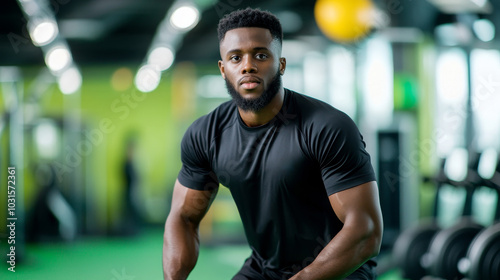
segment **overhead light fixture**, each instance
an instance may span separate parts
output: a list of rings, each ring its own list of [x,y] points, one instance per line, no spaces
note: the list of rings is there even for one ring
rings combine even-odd
[[[18,3],[28,23],[27,29],[34,45],[40,47],[44,54],[44,58],[46,66],[57,79],[59,88],[63,94],[70,94],[79,90],[82,83],[82,78],[78,69],[73,64],[73,60],[71,52],[64,37],[60,33],[55,16],[47,0],[17,0]]]
[[[148,57],[148,64],[152,65],[156,65],[158,66],[160,71],[163,71],[167,69],[173,64],[174,58],[174,53],[172,49],[168,47],[162,46],[161,47],[157,47],[153,49],[150,53]]]
[[[66,47],[62,45],[58,45],[48,51],[45,57],[45,60],[46,64],[50,70],[54,72],[58,72],[69,66],[72,61],[71,53],[70,52]]]
[[[156,32],[145,59],[143,66],[139,68],[134,80],[134,83],[137,89],[143,92],[149,92],[154,90],[160,83],[162,71],[169,69],[173,64],[175,60],[175,55],[183,37],[186,33],[197,25],[200,20],[201,15],[201,11],[205,8],[215,4],[216,0],[212,0],[196,1],[200,5],[195,5],[192,0],[174,0],[164,18],[159,24]]]
[[[64,71],[58,78],[58,84],[60,91],[64,94],[71,94],[76,92],[81,88],[82,82],[82,77],[80,71],[75,67],[71,67]]]
[[[488,42],[494,39],[495,35],[495,27],[491,21],[487,19],[480,19],[473,22],[473,30],[476,35],[481,41]]]
[[[200,12],[195,6],[191,5],[183,5],[176,8],[170,17],[170,22],[174,28],[184,31],[187,31],[195,27],[200,18]]]
[[[34,45],[39,46],[43,46],[48,44],[52,42],[56,37],[58,33],[58,28],[56,22],[48,19],[32,22],[31,20],[29,26],[29,33]]]
[[[160,82],[161,77],[161,73],[158,67],[151,65],[143,65],[138,71],[135,78],[134,82],[137,89],[142,92],[150,92],[157,88]]]

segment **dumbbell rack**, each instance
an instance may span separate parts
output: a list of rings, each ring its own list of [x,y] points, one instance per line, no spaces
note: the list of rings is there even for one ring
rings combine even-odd
[[[462,180],[458,179],[448,178],[446,183],[457,188],[461,188],[466,190],[466,195],[461,218],[450,227],[439,230],[432,238],[428,246],[427,251],[422,257],[421,264],[425,269],[428,274],[441,279],[460,279],[465,276],[458,270],[458,262],[466,255],[469,245],[477,234],[483,229],[483,226],[477,223],[472,217],[472,203],[474,192],[480,185],[480,178],[478,174],[478,168],[480,157],[480,153],[469,153],[469,161],[466,175]]]
[[[458,269],[467,277],[464,279],[475,280],[487,280],[500,279],[500,158],[496,152],[496,162],[494,163],[496,166],[493,170],[492,174],[481,174],[482,183],[483,185],[494,189],[497,193],[497,205],[495,215],[494,224],[482,230],[474,239],[469,246],[466,257],[461,260],[458,265]]]
[[[393,258],[400,269],[403,278],[410,279],[466,279],[477,280],[500,279],[500,206],[497,208],[496,217],[499,223],[485,229],[471,218],[472,196],[475,189],[480,186],[485,185],[495,188],[499,194],[499,204],[500,202],[500,168],[497,163],[495,175],[498,178],[486,180],[479,175],[478,171],[479,153],[469,161],[467,175],[464,179],[459,181],[451,180],[445,173],[446,159],[443,159],[441,167],[436,177],[429,179],[436,183],[436,196],[432,220],[424,221],[402,233],[395,242],[393,253]],[[440,228],[437,221],[437,212],[439,200],[438,195],[440,188],[445,184],[467,189],[467,193],[461,220],[452,226],[444,229]]]

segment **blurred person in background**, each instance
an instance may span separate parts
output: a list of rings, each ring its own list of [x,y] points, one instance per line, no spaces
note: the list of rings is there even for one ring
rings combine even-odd
[[[140,229],[141,223],[141,219],[138,207],[139,183],[139,173],[136,164],[137,137],[135,132],[131,132],[126,138],[124,157],[122,164],[122,172],[124,181],[123,204],[123,222],[121,232],[126,235],[135,235]]]
[[[174,187],[171,210],[165,225],[163,252],[164,279],[185,280],[197,262],[199,246],[198,226],[216,196],[219,183],[229,188],[238,209],[252,253],[233,279],[375,279],[375,256],[379,253],[383,230],[377,183],[364,142],[356,125],[346,114],[323,102],[284,88],[281,77],[285,72],[286,59],[281,56],[283,36],[280,21],[269,12],[249,8],[230,13],[220,20],[218,30],[221,59],[218,64],[232,99],[194,122],[184,135],[181,146],[182,167]]]

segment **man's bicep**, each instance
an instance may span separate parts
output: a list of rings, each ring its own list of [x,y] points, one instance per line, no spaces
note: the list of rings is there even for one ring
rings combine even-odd
[[[378,187],[376,181],[372,181],[333,194],[329,196],[329,199],[333,209],[338,217],[344,224],[351,223],[354,225],[361,223],[368,223],[374,226],[377,231],[382,231],[382,217],[379,200]]]
[[[174,213],[189,221],[195,224],[199,223],[208,210],[211,204],[215,198],[219,187],[211,188],[204,190],[197,190],[189,188],[183,185],[177,180],[176,180],[173,193],[172,202],[171,213]]]

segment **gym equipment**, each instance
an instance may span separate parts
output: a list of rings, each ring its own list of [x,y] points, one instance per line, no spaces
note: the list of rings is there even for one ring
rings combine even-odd
[[[439,231],[433,238],[429,246],[429,252],[424,255],[422,261],[423,265],[428,269],[430,275],[437,276],[446,279],[460,279],[464,276],[458,269],[458,262],[466,255],[469,245],[475,237],[483,228],[482,226],[474,222],[471,218],[466,217],[455,225],[449,228]]]
[[[426,253],[427,248],[433,237],[440,229],[435,220],[431,220],[417,225],[405,231],[399,236],[394,245],[393,256],[397,266],[401,269],[401,277],[407,279],[418,280],[426,275],[426,270],[421,264],[421,258]]]
[[[394,245],[392,254],[395,261],[396,266],[399,267],[402,273],[401,277],[413,280],[419,280],[426,275],[426,270],[422,266],[420,261],[422,257],[426,252],[429,244],[436,233],[441,229],[437,222],[439,199],[439,191],[442,185],[448,181],[444,171],[446,163],[446,158],[442,159],[439,171],[436,177],[431,179],[436,183],[436,194],[434,202],[433,215],[431,219],[422,222],[402,232],[398,237]]]
[[[460,272],[467,276],[467,279],[474,280],[489,280],[500,279],[500,182],[498,176],[500,169],[500,164],[497,152],[494,158],[483,156],[481,159],[487,162],[484,166],[486,166],[486,170],[483,168],[479,168],[479,173],[485,186],[494,188],[497,192],[497,206],[495,214],[495,219],[496,223],[480,232],[473,240],[468,249],[466,257],[461,259],[458,265]],[[489,154],[483,153],[488,156]]]
[[[500,222],[483,230],[472,242],[467,253],[467,257],[462,259],[459,264],[459,268],[461,272],[467,275],[467,279],[474,280],[493,280],[500,279]]]
[[[320,29],[326,36],[335,41],[340,42],[352,42],[366,36],[370,31],[372,27],[372,20],[374,9],[373,3],[369,0],[351,0],[347,1],[343,0],[318,0],[315,5],[314,10],[314,15],[317,23]]]
[[[460,279],[464,276],[458,269],[458,263],[466,254],[470,244],[475,237],[483,228],[483,226],[474,221],[471,216],[472,212],[472,200],[474,191],[480,184],[480,179],[477,173],[480,155],[475,153],[471,160],[469,160],[469,167],[466,178],[462,182],[450,180],[451,184],[457,187],[462,187],[466,189],[466,197],[461,220],[452,226],[448,228],[438,231],[429,244],[428,251],[422,258],[421,263],[427,270],[429,275],[436,276],[445,279]]]
[[[477,157],[472,157],[472,160],[467,161],[467,153],[462,149],[456,149],[446,158],[442,160],[438,174],[433,178],[425,178],[436,183],[436,196],[434,202],[433,217],[429,220],[423,221],[416,225],[402,232],[398,237],[394,245],[393,253],[393,259],[402,272],[402,277],[413,280],[419,280],[423,277],[429,274],[428,271],[435,262],[440,261],[440,265],[448,267],[447,258],[451,256],[455,256],[458,248],[451,245],[446,239],[451,238],[455,240],[459,240],[463,238],[468,238],[469,234],[461,234],[469,231],[468,226],[471,226],[473,232],[477,229],[476,225],[472,226],[470,219],[465,219],[458,224],[443,231],[438,223],[439,195],[440,191],[444,185],[449,185],[457,187],[467,186],[467,192],[462,215],[469,216],[471,211],[472,189],[471,184],[477,180],[477,176],[475,172],[470,172],[477,169]],[[465,254],[467,248],[462,251],[458,250],[458,259],[454,257],[455,267],[458,262]],[[439,253],[432,252],[428,253],[429,248],[434,248],[435,246]],[[468,229],[463,231],[458,228],[462,226]],[[468,245],[474,236],[466,243]],[[441,231],[441,236],[436,239]],[[441,254],[443,248],[445,252]],[[476,233],[481,229],[479,228]]]

